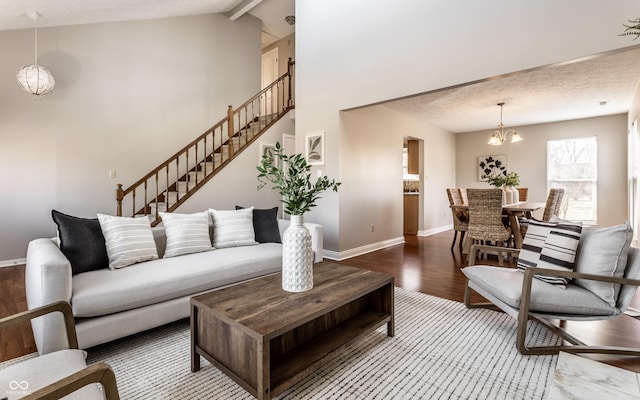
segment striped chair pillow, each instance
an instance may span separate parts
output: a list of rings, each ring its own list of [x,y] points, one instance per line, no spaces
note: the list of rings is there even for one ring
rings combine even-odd
[[[213,225],[213,246],[216,248],[223,248],[258,244],[255,240],[255,235],[253,225],[253,207],[236,210],[221,210],[209,209]]]
[[[101,214],[97,215],[104,236],[109,262],[109,269],[115,269],[125,267],[140,262],[158,259],[158,253],[151,229],[149,218],[141,218],[119,217]]]
[[[167,240],[164,258],[212,250],[213,249],[209,235],[209,216],[207,211],[190,214],[168,213],[160,212],[165,230]]]
[[[576,253],[582,229],[582,224],[566,221],[559,223],[550,223],[532,220],[529,224],[529,228],[525,237],[517,265],[519,270],[523,271],[529,267],[536,267],[560,270],[573,270]],[[550,275],[535,275],[537,279],[565,288],[568,282],[567,278]]]

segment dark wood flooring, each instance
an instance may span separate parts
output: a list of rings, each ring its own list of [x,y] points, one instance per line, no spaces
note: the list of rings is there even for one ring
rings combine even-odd
[[[389,273],[395,277],[396,286],[456,301],[463,302],[465,279],[460,269],[466,265],[456,245],[454,253],[449,250],[454,231],[449,231],[428,237],[405,236],[406,243],[346,260],[340,263],[357,267]],[[583,322],[566,322],[567,328],[577,337],[590,344],[617,345],[640,347],[640,320],[623,315],[607,321]],[[0,268],[0,318],[26,309],[24,282],[24,266]],[[26,325],[0,332],[0,361],[9,359],[36,351],[30,327]],[[640,372],[640,358],[591,355],[591,358],[634,371]],[[632,305],[640,310],[640,294],[637,294]],[[476,301],[481,298],[477,295],[471,299]]]

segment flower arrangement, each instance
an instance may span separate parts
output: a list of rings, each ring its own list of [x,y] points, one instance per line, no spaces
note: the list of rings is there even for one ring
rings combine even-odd
[[[257,177],[259,183],[258,190],[272,183],[272,188],[279,191],[286,212],[290,215],[302,215],[311,208],[316,206],[315,201],[320,198],[320,193],[330,188],[336,192],[341,183],[334,180],[330,180],[325,176],[319,177],[315,183],[311,183],[311,167],[301,153],[290,156],[283,154],[284,150],[277,141],[275,147],[270,156],[263,156],[257,169],[259,173]]]
[[[491,175],[483,175],[483,179],[488,183],[493,186],[499,188],[503,186],[514,187],[520,185],[520,180],[519,175],[515,172],[507,173],[505,169],[503,172]]]

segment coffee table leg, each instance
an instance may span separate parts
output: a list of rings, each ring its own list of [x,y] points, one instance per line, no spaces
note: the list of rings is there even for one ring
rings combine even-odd
[[[393,280],[389,287],[388,292],[387,297],[388,295],[388,304],[390,315],[390,320],[387,325],[387,335],[392,338],[395,334],[395,307],[394,300],[395,302],[394,289],[394,282]]]
[[[192,305],[190,322],[191,334],[191,371],[196,372],[200,370],[201,366],[200,362],[201,362],[199,353],[197,355],[196,348],[198,331],[197,322],[197,307]]]

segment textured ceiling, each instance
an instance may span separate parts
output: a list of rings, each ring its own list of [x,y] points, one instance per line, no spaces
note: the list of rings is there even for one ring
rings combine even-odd
[[[435,125],[454,133],[496,129],[500,120],[500,109],[496,103],[504,102],[503,122],[506,127],[625,113],[629,110],[632,98],[640,78],[640,47],[634,47],[629,50],[607,54],[581,61],[524,72],[454,88],[414,96],[389,102],[383,105],[395,110],[420,116]],[[599,104],[606,100],[606,105]]]

